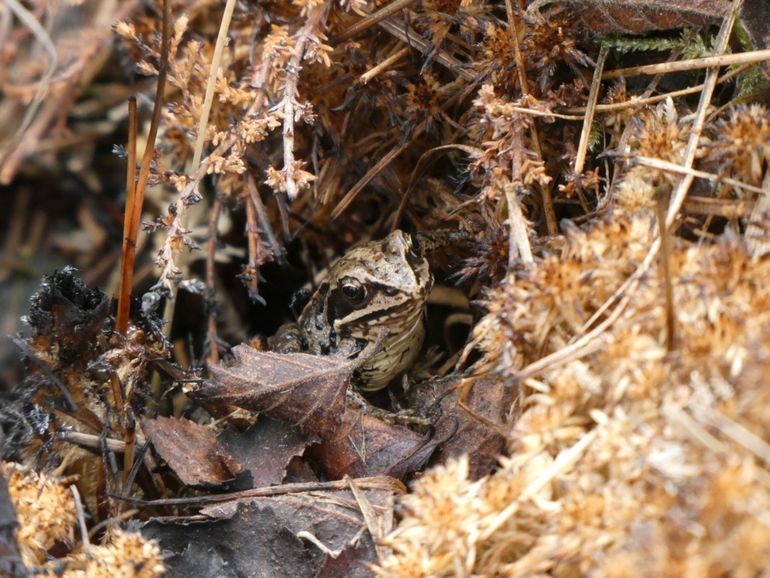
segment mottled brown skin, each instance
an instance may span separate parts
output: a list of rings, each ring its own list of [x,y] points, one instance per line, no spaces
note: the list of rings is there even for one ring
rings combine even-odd
[[[294,328],[284,326],[279,332],[278,341],[294,341],[294,347],[276,346],[280,350],[294,349],[298,346],[313,354],[341,356],[350,359],[358,357],[367,346],[376,342],[381,333],[384,337],[379,349],[359,367],[354,377],[354,384],[364,392],[380,390],[413,362],[421,347],[424,335],[424,314],[426,299],[433,283],[427,260],[414,249],[410,235],[401,231],[395,231],[382,240],[363,243],[351,249],[332,266],[301,314],[298,323]]]

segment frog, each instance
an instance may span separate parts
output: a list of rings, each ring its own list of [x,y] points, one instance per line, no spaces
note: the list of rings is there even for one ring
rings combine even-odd
[[[352,383],[357,390],[367,395],[387,387],[399,374],[403,374],[419,355],[425,335],[425,309],[433,280],[428,261],[411,235],[398,228],[382,239],[359,244],[351,248],[331,266],[302,310],[297,322],[283,325],[271,341],[272,349],[280,353],[303,352],[319,355],[330,355],[352,360],[362,359],[353,375]]]

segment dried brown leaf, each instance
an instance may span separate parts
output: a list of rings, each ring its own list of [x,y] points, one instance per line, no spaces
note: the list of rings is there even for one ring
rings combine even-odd
[[[210,368],[211,380],[198,390],[190,393],[196,399],[236,406],[255,411],[259,411],[299,427],[304,433],[325,438],[333,436],[345,407],[346,394],[351,374],[357,363],[333,357],[311,355],[302,353],[284,354],[258,351],[246,345],[239,345],[232,350],[236,360],[227,366],[220,364]]]
[[[217,486],[232,481],[243,471],[243,467],[217,443],[215,431],[185,419],[158,417],[160,418],[142,420],[142,426],[146,435],[158,453],[185,484],[192,486]]]
[[[385,475],[401,478],[421,468],[426,462],[435,448],[437,442],[422,437],[403,426],[388,423],[355,407],[348,407],[339,426],[332,437],[314,449],[313,454],[331,478],[338,479],[346,475],[354,477]]]
[[[722,18],[731,3],[726,0],[555,0],[540,0],[531,5],[529,11],[539,11],[547,5],[559,5],[568,6],[583,22],[587,28],[598,34],[640,34],[655,30],[666,30],[690,26],[702,26],[715,23]]]
[[[466,403],[475,416],[472,416],[458,404],[463,390],[461,380],[456,377],[438,380],[410,390],[408,405],[423,415],[436,415],[434,439],[441,440],[431,460],[431,465],[443,464],[452,458],[468,453],[470,479],[478,479],[490,473],[497,463],[499,456],[505,448],[505,439],[502,434],[488,423],[502,425],[517,390],[506,386],[500,379],[481,379],[473,383]]]
[[[219,442],[245,469],[251,476],[251,487],[265,487],[278,484],[284,479],[289,462],[296,456],[302,455],[307,446],[313,441],[288,424],[261,415],[256,424],[241,432],[230,429],[223,431],[218,437]]]

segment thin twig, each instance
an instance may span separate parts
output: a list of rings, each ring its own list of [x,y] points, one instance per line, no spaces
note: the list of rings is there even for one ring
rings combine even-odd
[[[742,64],[753,64],[770,59],[770,49],[765,49],[735,54],[723,54],[682,61],[638,66],[613,70],[605,72],[602,77],[603,80],[640,75],[652,75],[694,70]]]
[[[333,45],[335,45],[353,38],[371,28],[397,12],[413,4],[417,0],[394,0],[373,13],[366,16],[329,42]]]
[[[65,431],[58,432],[56,436],[60,439],[79,446],[85,448],[97,450],[101,449],[101,435],[83,433],[85,432],[69,431]],[[105,438],[106,447],[108,450],[117,454],[123,454],[126,450],[126,442],[118,439],[110,438]],[[138,442],[140,445],[145,443],[144,439],[139,436]]]
[[[129,493],[130,489],[127,485],[130,472],[133,468],[136,455],[136,421],[130,406],[126,406],[126,425],[124,437],[125,448],[124,449],[123,467],[121,481],[121,491],[125,494]]]
[[[676,322],[673,301],[673,287],[671,265],[671,233],[669,228],[665,224],[665,219],[666,209],[668,205],[668,197],[662,189],[657,190],[657,215],[659,235],[661,248],[660,251],[660,259],[662,274],[664,281],[665,313],[666,317],[666,348],[668,353],[672,352],[675,346],[676,330]]]
[[[242,491],[222,494],[152,500],[145,500],[137,498],[122,496],[110,496],[118,499],[142,506],[199,505],[254,498],[319,491],[340,491],[349,489],[349,483],[344,480],[325,482],[291,483],[278,486],[261,487]],[[403,493],[407,490],[404,485],[395,478],[383,476],[358,478],[354,480],[360,489],[367,490],[373,489],[390,491],[396,493]]]
[[[219,344],[217,326],[217,319],[218,313],[216,303],[216,264],[215,259],[217,246],[218,224],[222,206],[222,200],[216,196],[211,211],[208,229],[206,268],[206,295],[208,323],[207,330],[207,339],[209,346],[209,352],[207,360],[208,365],[215,365],[219,360]]]
[[[410,27],[404,27],[403,23],[398,23],[389,18],[379,23],[380,27],[412,48],[418,50],[423,54],[427,52],[433,47],[415,31]],[[434,61],[443,66],[458,76],[467,81],[473,81],[478,80],[477,75],[469,70],[458,60],[449,54],[444,50],[439,50],[434,57]]]
[[[408,47],[403,47],[363,74],[356,80],[356,83],[361,84],[366,84],[378,75],[400,60],[411,51]]]
[[[137,102],[135,97],[131,96],[128,100],[128,131],[126,179],[126,197],[123,227],[123,262],[127,260],[125,252],[128,244],[127,240],[132,238],[131,223],[129,215],[133,213],[136,200],[136,160],[137,150],[136,146],[137,140]],[[123,282],[122,271],[118,297],[118,306],[116,318],[116,330],[124,335],[128,327],[130,312],[130,303],[132,286]],[[135,237],[133,241],[135,251]]]
[[[260,297],[258,288],[261,245],[260,232],[257,223],[257,213],[255,204],[252,199],[259,195],[253,178],[249,175],[246,180],[246,185],[243,196],[246,207],[246,215],[247,217],[246,228],[248,251],[248,261],[243,272],[243,278],[247,287],[249,298],[254,302],[260,302],[264,304],[264,300]]]
[[[522,185],[517,186],[515,183],[506,183],[504,186],[504,191],[507,204],[508,216],[510,230],[509,241],[509,247],[508,270],[512,271],[517,258],[523,263],[529,265],[533,262],[533,257],[528,235],[529,229],[527,222],[521,209],[519,197],[523,196]]]
[[[682,166],[662,159],[640,156],[635,156],[628,159],[631,165],[639,165],[662,170],[691,176],[707,180],[716,184],[723,183],[739,189],[756,193],[762,195],[766,194],[765,190],[759,187],[728,177],[724,177],[720,175],[692,168],[687,168]]]
[[[575,161],[574,172],[578,178],[583,172],[589,144],[596,106],[599,94],[599,89],[601,85],[601,77],[604,65],[609,51],[606,46],[602,46],[598,58],[589,94],[578,148]]]
[[[72,494],[76,510],[77,518],[82,540],[84,553],[90,558],[91,554],[89,536],[85,520],[85,516],[81,498],[76,486],[74,484],[69,487]]]
[[[216,86],[216,81],[221,64],[223,51],[226,39],[236,2],[235,0],[227,0],[220,24],[211,64],[208,75],[205,95],[198,126],[198,132],[195,145],[192,162],[192,172],[195,172],[199,167],[206,135],[206,132]]]
[[[284,257],[284,251],[278,242],[267,214],[267,211],[258,190],[255,182],[253,176],[249,175],[249,182],[247,182],[247,190],[256,210],[257,215],[261,228],[261,233],[267,237],[267,241],[275,259],[282,264]]]
[[[133,277],[136,254],[136,243],[146,187],[149,176],[162,109],[163,97],[168,70],[168,61],[170,38],[170,0],[163,0],[162,35],[158,78],[151,122],[149,131],[134,194],[130,206],[127,199],[126,213],[124,219],[128,221],[128,234],[124,235],[123,242],[123,257],[121,262],[120,283],[119,295],[130,294],[133,283]],[[125,324],[121,332],[125,332],[127,325],[127,318]]]
[[[683,204],[683,211],[689,214],[693,214],[720,217],[728,219],[733,219],[745,217],[751,214],[755,203],[743,200],[729,199],[722,199],[718,198],[688,195]]]
[[[234,129],[230,129],[222,140],[207,157],[202,159],[199,167],[190,177],[189,181],[179,195],[172,221],[167,231],[164,242],[160,249],[156,263],[162,265],[162,271],[159,277],[158,285],[172,290],[175,284],[178,273],[175,260],[177,240],[188,232],[182,224],[188,207],[198,202],[198,188],[201,181],[209,172],[210,159],[225,156],[238,141],[238,132]],[[261,90],[244,115],[244,119],[255,115],[263,109],[266,99],[265,90],[271,68],[263,64],[258,72],[253,85]]]
[[[695,159],[702,131],[705,125],[706,113],[712,97],[721,64],[714,62],[707,71],[704,81],[704,87],[691,129],[682,165],[687,168],[691,168]],[[671,227],[677,215],[695,177],[691,174],[686,174],[679,183],[672,196],[666,219],[666,226]],[[743,0],[733,0],[731,8],[720,29],[715,46],[715,53],[722,54],[727,48],[730,36]],[[770,50],[767,50],[767,57],[770,58]]]
[[[660,94],[653,96],[638,98],[632,97],[632,99],[622,102],[599,104],[595,106],[596,113],[614,112],[658,103],[671,98],[676,98],[701,92],[704,87],[703,83],[678,90]],[[569,107],[562,110],[563,116],[556,117],[568,120],[582,120],[583,116],[571,116],[574,115],[582,115],[586,112],[586,107]],[[717,81],[718,84],[731,80],[747,70],[752,65],[746,64],[729,71],[719,77]]]

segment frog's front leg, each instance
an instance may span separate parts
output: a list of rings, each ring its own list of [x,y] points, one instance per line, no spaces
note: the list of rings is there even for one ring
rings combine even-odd
[[[305,344],[300,327],[297,323],[291,322],[280,326],[275,335],[268,339],[268,346],[270,350],[279,353],[285,354],[302,352],[306,350]]]
[[[359,410],[363,413],[374,417],[385,423],[392,425],[419,425],[424,426],[431,425],[433,420],[415,415],[412,410],[404,410],[394,413],[375,406],[370,403],[353,387],[349,387],[347,394],[347,402],[349,407],[353,407]]]

